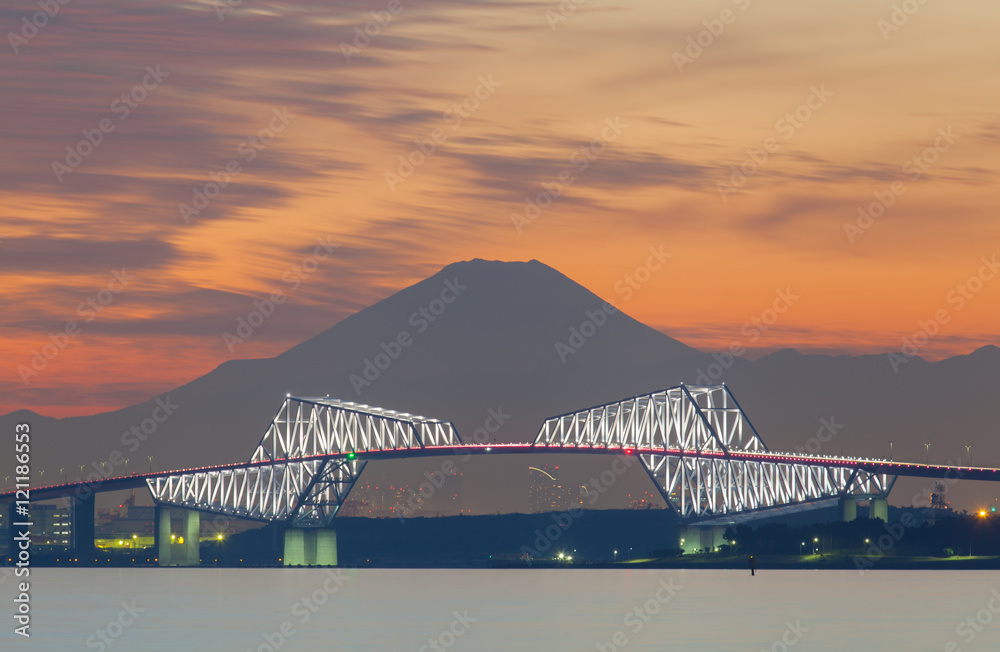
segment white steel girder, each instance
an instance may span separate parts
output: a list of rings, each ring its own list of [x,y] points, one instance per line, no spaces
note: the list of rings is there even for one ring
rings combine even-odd
[[[551,448],[634,451],[666,501],[682,519],[693,520],[739,514],[851,495],[858,497],[886,496],[896,476],[869,473],[843,459],[781,460],[783,454],[769,451],[726,385],[692,386],[683,385],[547,419],[533,443]],[[366,465],[350,452],[411,450],[462,445],[452,423],[331,398],[288,398],[283,403],[247,465],[178,473],[146,480],[156,502],[262,521],[283,521],[296,526],[329,526]]]
[[[665,500],[680,517],[688,520],[728,514],[747,513],[790,504],[811,502],[841,496],[886,496],[895,480],[894,476],[871,474],[851,466],[826,464],[819,458],[814,464],[740,459],[732,453],[771,454],[726,385],[679,386],[550,418],[542,426],[535,441],[536,445],[634,450]]]
[[[535,444],[674,449],[711,452],[736,451],[766,452],[766,447],[729,390],[725,385],[705,386],[680,386],[546,419],[535,441]]]
[[[426,445],[461,445],[461,440],[452,423],[331,398],[301,398],[288,396],[247,464],[226,469],[188,472],[148,479],[147,483],[156,502],[242,518],[266,521],[284,521],[293,526],[329,526],[366,464],[349,454],[354,452],[421,449]],[[327,456],[348,454],[342,457]]]

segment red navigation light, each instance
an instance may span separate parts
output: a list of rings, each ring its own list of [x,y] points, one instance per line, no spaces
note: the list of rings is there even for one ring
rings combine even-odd
[[[625,454],[627,455],[631,455],[633,453],[633,449],[631,448],[626,448],[625,450]]]

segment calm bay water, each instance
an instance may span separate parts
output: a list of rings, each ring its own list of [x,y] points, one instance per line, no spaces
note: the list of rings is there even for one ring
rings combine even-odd
[[[732,650],[1000,650],[1000,596],[1000,572],[896,571],[761,571],[752,579],[746,571],[702,570],[416,570],[346,569],[338,571],[303,569],[34,569],[31,574],[32,639],[13,636],[14,577],[6,577],[0,587],[4,616],[0,650],[228,651],[431,650]]]

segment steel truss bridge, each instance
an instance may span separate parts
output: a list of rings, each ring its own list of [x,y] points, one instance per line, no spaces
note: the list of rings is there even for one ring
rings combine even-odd
[[[682,385],[546,419],[532,443],[494,444],[464,442],[451,422],[325,397],[286,397],[248,462],[102,479],[100,492],[146,484],[158,505],[268,522],[282,522],[293,528],[329,527],[369,461],[427,456],[564,453],[635,456],[673,512],[684,522],[709,524],[765,516],[781,511],[821,507],[839,499],[885,499],[898,476],[1000,481],[1000,469],[915,464],[882,460],[795,454],[769,450],[726,385]],[[84,483],[68,483],[32,489],[32,500],[67,496]],[[15,498],[9,491],[0,500]]]

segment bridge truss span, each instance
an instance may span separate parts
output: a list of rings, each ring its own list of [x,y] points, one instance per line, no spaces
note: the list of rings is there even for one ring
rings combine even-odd
[[[535,440],[536,444],[668,449],[719,452],[732,450],[745,451],[768,451],[766,447],[726,385],[700,386],[682,385],[550,418],[545,421]]]
[[[463,443],[451,422],[330,398],[302,398],[288,396],[274,417],[248,463],[219,469],[199,470],[147,479],[148,486],[157,503],[261,521],[283,521],[295,526],[329,526],[366,465],[354,452],[423,451],[426,447],[459,446]]]
[[[689,520],[735,514],[749,515],[761,510],[848,496],[856,498],[886,497],[896,477],[872,473],[849,466],[830,466],[825,463],[798,463],[752,460],[730,456],[710,457],[685,455],[645,454],[638,457],[665,499],[681,517]]]
[[[329,527],[369,460],[430,455],[518,453],[549,451],[635,455],[668,504],[683,520],[691,522],[741,517],[749,518],[775,508],[807,508],[835,498],[885,498],[895,479],[884,460],[859,460],[788,454],[770,451],[726,385],[687,386],[682,385],[546,419],[532,444],[464,444],[451,422],[325,397],[286,397],[247,463],[159,474],[146,480],[157,503],[242,518],[283,522],[296,527]]]
[[[301,398],[288,396],[283,403],[251,458],[252,462],[272,461],[278,459],[304,457],[357,450],[394,450],[422,448],[429,445],[457,445],[462,443],[453,423],[333,398]]]
[[[679,386],[553,417],[544,422],[535,440],[535,446],[606,448],[637,454],[665,501],[684,520],[708,519],[731,514],[747,514],[775,507],[809,503],[837,497],[885,497],[896,477],[869,472],[840,460],[771,453],[726,385]]]

